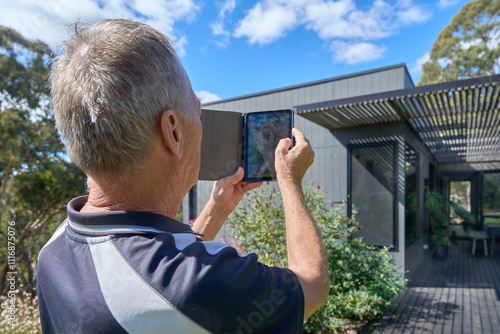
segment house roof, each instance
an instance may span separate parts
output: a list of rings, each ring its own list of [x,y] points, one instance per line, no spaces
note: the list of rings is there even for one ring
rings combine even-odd
[[[440,163],[464,162],[479,163],[500,162],[500,75],[488,76],[405,89],[305,105],[295,106],[296,112],[302,116],[329,129],[338,129],[396,122],[407,122],[426,145]]]
[[[243,95],[235,97],[208,102],[202,103],[203,107],[208,107],[212,105],[240,100],[265,95],[301,88],[318,85],[329,82],[337,81],[345,79],[358,77],[367,75],[373,73],[387,71],[392,69],[403,68],[406,74],[410,81],[411,86],[415,86],[409,73],[405,63],[401,63],[397,64],[378,68],[339,76],[304,83],[295,85],[288,86],[280,88],[268,90],[250,94]]]

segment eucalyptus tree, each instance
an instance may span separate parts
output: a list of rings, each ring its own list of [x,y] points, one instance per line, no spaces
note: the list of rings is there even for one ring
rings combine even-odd
[[[0,25],[0,222],[0,293],[4,293],[6,288],[6,274],[13,271],[26,289],[33,290],[35,285],[35,266],[38,252],[60,222],[68,199],[84,191],[84,176],[71,162],[64,151],[64,146],[55,128],[55,123],[50,111],[50,102],[47,81],[51,51],[45,43],[38,41],[30,41],[12,29]],[[9,254],[14,254],[15,258],[8,259]]]
[[[423,71],[419,85],[423,85],[456,80],[480,76],[491,75],[500,73],[500,0],[476,0],[465,4],[452,19],[449,25],[442,30],[433,45],[430,52],[430,59],[423,66]]]

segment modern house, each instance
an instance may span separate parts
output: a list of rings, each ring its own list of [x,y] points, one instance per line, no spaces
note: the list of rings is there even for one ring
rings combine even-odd
[[[305,176],[304,183],[313,181],[327,192],[328,200],[337,203],[346,203],[346,213],[355,215],[363,228],[358,233],[366,243],[378,246],[393,246],[391,252],[400,271],[415,269],[422,260],[429,241],[428,237],[429,225],[423,206],[425,191],[436,190],[449,197],[450,181],[470,181],[470,208],[477,220],[476,229],[483,229],[484,218],[500,216],[500,75],[496,75],[426,86],[415,87],[404,63],[363,72],[206,103],[204,109],[244,112],[285,109],[292,109],[295,113],[295,125],[308,137],[316,154],[315,161]],[[212,182],[200,180],[184,201],[183,217],[194,218],[207,201],[212,189]],[[417,216],[404,214],[407,198],[411,194],[417,198]]]

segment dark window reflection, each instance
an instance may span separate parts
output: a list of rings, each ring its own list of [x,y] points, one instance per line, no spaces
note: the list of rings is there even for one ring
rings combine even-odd
[[[483,196],[482,201],[483,207],[482,209],[485,223],[498,221],[498,218],[500,218],[500,173],[485,173],[483,179]]]
[[[416,213],[418,196],[417,195],[418,165],[418,154],[410,145],[406,143],[405,148],[405,243],[408,245],[418,237],[417,228],[417,220]]]
[[[368,146],[356,146],[351,148],[351,203],[350,212],[360,224],[361,230],[354,235],[357,237],[363,237],[365,243],[377,246],[395,246],[395,202],[394,198],[395,190],[395,144],[391,142],[380,144],[371,144]]]

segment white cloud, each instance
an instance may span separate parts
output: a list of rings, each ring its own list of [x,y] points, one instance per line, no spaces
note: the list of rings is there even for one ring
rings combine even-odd
[[[421,76],[423,69],[423,64],[430,60],[430,54],[429,52],[424,55],[416,60],[410,68],[409,70],[413,78],[418,78]]]
[[[51,47],[55,47],[59,42],[67,37],[65,24],[74,22],[78,20],[91,23],[107,18],[121,18],[134,19],[150,25],[168,35],[175,41],[181,40],[182,36],[175,35],[173,28],[177,21],[189,21],[194,18],[200,7],[191,0],[111,0],[107,1],[85,0],[76,1],[68,0],[18,0],[3,2],[0,14],[0,23],[13,28],[29,39],[39,39],[45,42]]]
[[[316,32],[320,38],[325,39],[336,37],[352,37],[361,34],[360,26],[352,26],[348,21],[347,15],[355,9],[355,5],[353,1],[347,0],[348,1],[326,2],[321,1],[310,4],[304,8],[304,15],[303,19],[306,27]]]
[[[313,31],[322,39],[328,42],[334,41],[332,45],[339,46],[353,54],[353,57],[346,58],[337,53],[333,54],[335,60],[345,59],[344,61],[351,63],[374,60],[383,55],[385,51],[385,47],[374,45],[374,41],[394,35],[404,26],[425,22],[430,16],[422,5],[414,4],[412,0],[399,0],[392,4],[383,0],[375,0],[369,8],[363,9],[358,9],[354,0],[261,0],[253,7],[239,23],[234,33],[234,37],[246,37],[250,44],[268,44],[284,36],[289,31],[301,26]],[[372,50],[373,54],[364,56],[356,52],[356,50]]]
[[[428,20],[429,18],[429,14],[421,8],[419,7],[411,7],[400,11],[396,13],[398,21],[401,25],[408,25],[416,23],[422,23]]]
[[[330,48],[334,53],[333,60],[339,62],[344,62],[348,64],[356,64],[370,61],[381,58],[386,51],[385,47],[376,45],[371,43],[364,42],[358,43],[351,43],[343,41],[332,41]]]
[[[221,99],[218,95],[211,93],[207,91],[201,90],[202,91],[198,91],[195,93],[202,103],[206,103],[216,101]]]
[[[401,0],[392,5],[382,0],[376,0],[368,10],[358,10],[353,0],[297,0],[293,1],[277,0],[264,0],[257,3],[240,22],[235,32],[235,37],[247,37],[250,43],[267,44],[283,36],[287,31],[301,25],[316,32],[321,39],[343,38],[361,38],[366,40],[383,38],[395,34],[400,27],[411,24],[424,22],[429,18],[429,14],[419,5],[414,5],[411,0]]]
[[[439,0],[439,4],[438,4],[440,8],[444,8],[456,5],[458,2],[458,0]]]
[[[229,42],[229,38],[231,33],[224,28],[224,23],[226,16],[231,14],[234,10],[236,6],[236,0],[226,0],[218,6],[220,7],[217,19],[214,23],[213,22],[210,26],[214,35],[219,37],[216,43],[220,46],[226,46]]]
[[[272,42],[282,36],[283,36],[286,31],[293,28],[297,22],[297,13],[287,4],[280,4],[279,1],[266,1],[262,3],[260,2],[250,10],[248,14],[239,24],[239,25],[235,31],[235,36],[240,37],[244,36],[248,38],[249,43],[254,44],[267,44]]]
[[[415,66],[411,69],[422,71],[422,68],[423,64],[430,60],[430,53],[428,52],[423,56],[419,58],[415,61]]]

